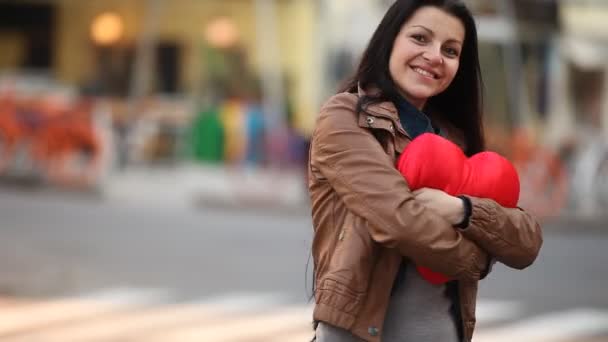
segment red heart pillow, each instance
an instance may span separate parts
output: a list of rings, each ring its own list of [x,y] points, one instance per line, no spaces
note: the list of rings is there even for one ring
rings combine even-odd
[[[397,163],[397,168],[407,181],[411,191],[424,187],[442,190],[451,195],[468,195],[476,197],[492,199],[504,207],[516,207],[519,197],[520,185],[517,171],[509,161],[495,152],[481,152],[468,158],[458,146],[446,139],[438,135],[425,133],[413,140],[404,150]],[[428,281],[434,284],[442,284],[450,280],[443,275],[419,266],[416,270]]]

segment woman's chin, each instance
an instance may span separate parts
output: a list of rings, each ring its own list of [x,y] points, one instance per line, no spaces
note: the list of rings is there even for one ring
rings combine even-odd
[[[410,100],[422,101],[426,101],[429,98],[437,94],[430,89],[421,89],[417,88],[419,89],[406,89],[405,94],[407,94],[406,98]]]

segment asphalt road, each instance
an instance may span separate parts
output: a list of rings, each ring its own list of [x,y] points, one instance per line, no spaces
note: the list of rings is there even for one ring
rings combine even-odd
[[[173,301],[182,302],[206,300],[240,294],[268,295],[290,304],[306,304],[311,275],[306,273],[311,237],[310,219],[304,214],[209,208],[190,209],[177,206],[111,202],[89,195],[60,195],[50,192],[33,192],[0,188],[0,295],[15,297],[66,297],[109,289],[161,289],[170,294]],[[545,242],[538,261],[526,270],[517,271],[498,265],[480,288],[480,297],[490,315],[499,315],[515,307],[507,321],[520,321],[528,317],[541,317],[575,310],[576,317],[600,317],[598,325],[603,325],[608,317],[608,224],[605,231],[596,221],[592,227],[556,222],[544,227]],[[608,335],[608,322],[605,331],[595,329],[589,334],[601,340]],[[502,303],[497,311],[492,309],[495,303]],[[488,320],[486,326],[493,327],[493,320]],[[550,326],[559,325],[559,321],[551,321]]]

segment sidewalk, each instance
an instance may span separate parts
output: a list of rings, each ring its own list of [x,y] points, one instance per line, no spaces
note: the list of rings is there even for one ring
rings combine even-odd
[[[297,169],[279,170],[228,167],[217,165],[184,164],[177,166],[151,166],[131,167],[121,171],[116,171],[108,177],[101,187],[91,193],[105,201],[147,208],[210,208],[269,213],[275,215],[310,215],[310,207],[303,172]],[[562,214],[556,217],[551,217],[543,219],[543,227],[566,232],[574,232],[582,230],[604,232],[608,226],[608,215],[604,213],[596,215],[579,215],[565,209]],[[18,182],[24,184],[16,187],[22,189],[37,190],[50,195],[65,192],[67,190],[40,187],[39,183],[28,181]],[[14,186],[15,180],[0,180],[0,184]]]
[[[105,200],[139,206],[144,206],[160,208],[169,207],[195,208],[202,207],[292,215],[310,215],[307,190],[304,183],[304,174],[294,170],[277,170],[242,168],[236,168],[214,165],[186,164],[173,167],[137,167],[114,173],[103,186],[102,195]],[[582,229],[604,231],[608,224],[608,216],[582,216],[564,212],[561,216],[545,219],[543,225],[565,231],[576,231]]]
[[[295,171],[242,168],[234,168],[219,166],[190,164],[176,167],[148,168],[150,167],[132,168],[118,172],[109,177],[103,188],[103,197],[108,200],[138,205],[193,207],[203,206],[208,207],[231,208],[258,210],[268,210],[289,213],[308,212],[307,197],[303,174]]]

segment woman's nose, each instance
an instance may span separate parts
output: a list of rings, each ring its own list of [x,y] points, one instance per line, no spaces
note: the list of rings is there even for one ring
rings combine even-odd
[[[423,57],[429,64],[435,65],[439,65],[443,64],[443,57],[441,53],[440,49],[434,48],[430,48],[424,52]]]

